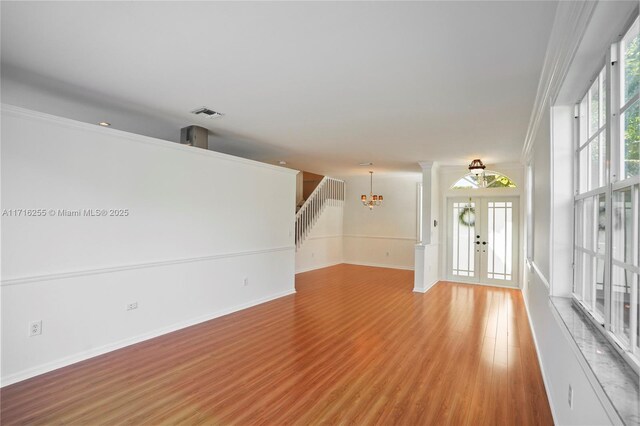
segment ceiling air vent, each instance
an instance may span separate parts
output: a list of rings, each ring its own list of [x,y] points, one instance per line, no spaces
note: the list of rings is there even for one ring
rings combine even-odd
[[[215,118],[222,117],[224,114],[212,110],[205,107],[202,107],[191,111],[191,113],[209,118]]]

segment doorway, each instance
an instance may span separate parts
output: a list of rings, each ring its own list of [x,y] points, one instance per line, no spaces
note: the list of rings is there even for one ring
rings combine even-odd
[[[511,287],[518,287],[519,197],[512,197],[488,196],[484,197],[462,197],[448,198],[447,209],[448,221],[447,278],[452,281],[466,282]]]

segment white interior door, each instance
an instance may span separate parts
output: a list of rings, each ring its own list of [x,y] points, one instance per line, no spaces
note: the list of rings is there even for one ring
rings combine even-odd
[[[448,280],[470,282],[517,287],[518,245],[518,217],[519,197],[474,197],[470,198],[448,198]]]

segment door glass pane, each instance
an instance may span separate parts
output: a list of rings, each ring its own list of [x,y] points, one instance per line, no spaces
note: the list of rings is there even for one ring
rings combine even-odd
[[[495,202],[489,201],[487,204],[488,244],[486,248],[488,279],[512,280],[512,257],[513,217],[513,202]]]
[[[452,274],[457,276],[472,277],[475,275],[475,250],[476,228],[476,206],[474,202],[454,202],[452,212],[453,239],[452,266]]]

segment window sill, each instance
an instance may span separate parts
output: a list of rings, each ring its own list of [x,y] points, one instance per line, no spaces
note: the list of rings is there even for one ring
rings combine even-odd
[[[550,297],[552,303],[597,380],[620,417],[627,426],[640,426],[640,384],[639,377],[633,369],[623,360],[609,341],[595,327],[591,321],[583,315],[580,309],[574,306],[571,298]]]

